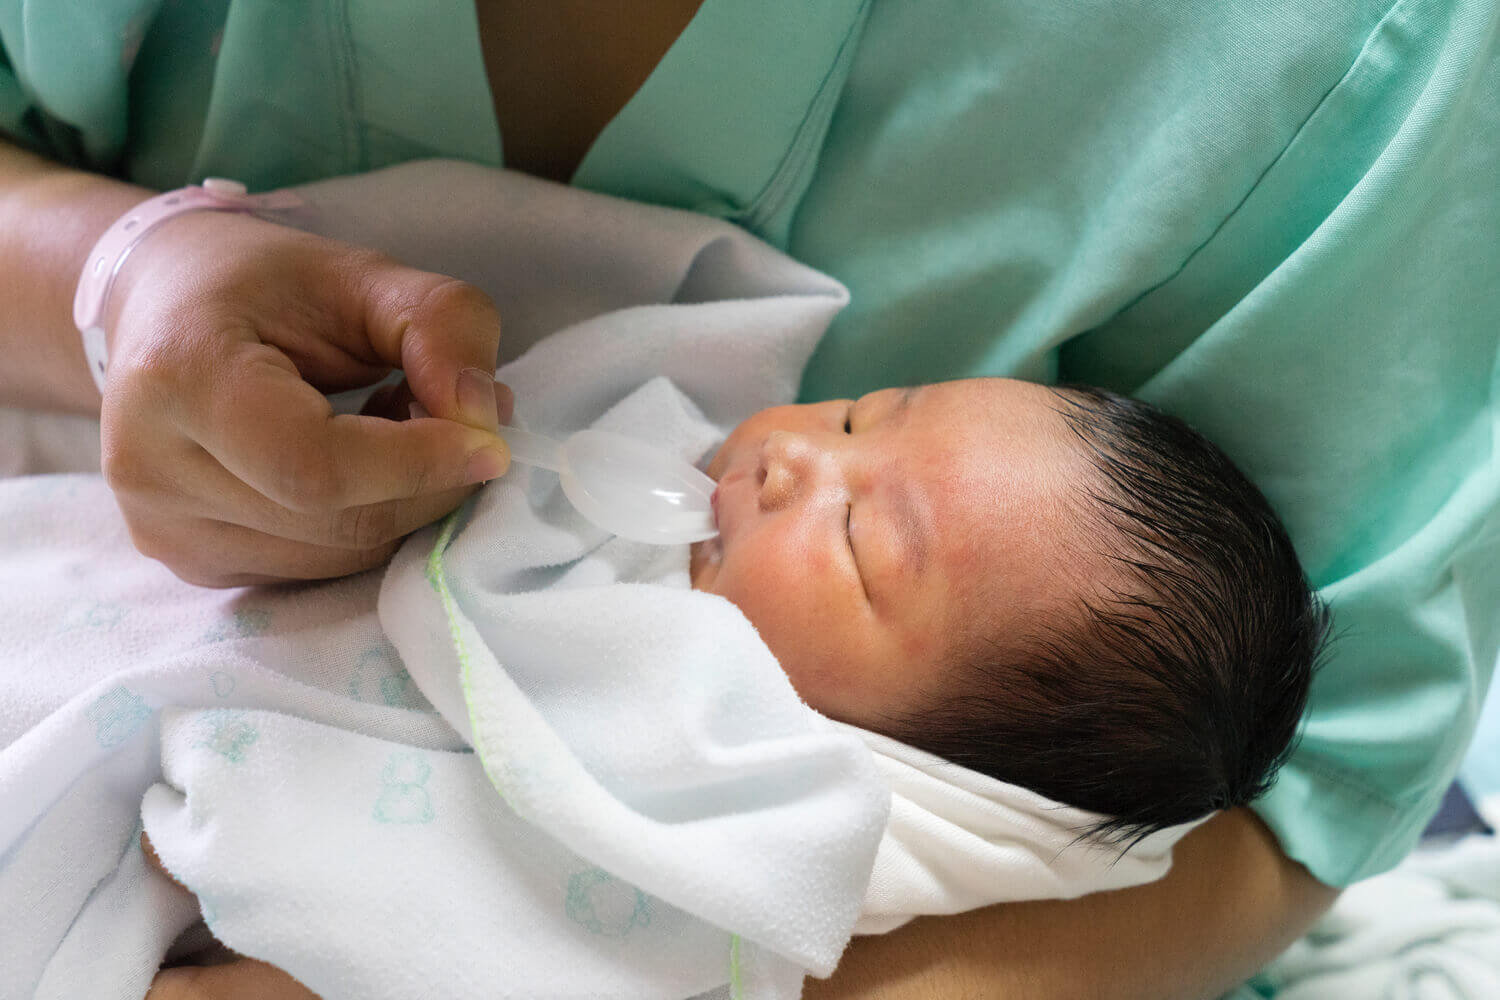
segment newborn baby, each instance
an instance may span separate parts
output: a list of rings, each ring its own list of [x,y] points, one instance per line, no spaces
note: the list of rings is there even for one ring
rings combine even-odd
[[[1181,422],[1143,403],[1087,387],[1052,388],[1008,379],[976,379],[874,392],[861,398],[763,410],[735,428],[710,466],[720,535],[692,549],[691,583],[734,602],[758,630],[807,704],[829,717],[872,730],[1061,802],[1114,817],[1094,833],[1125,840],[1253,800],[1265,790],[1290,750],[1328,623],[1327,611],[1310,590],[1286,533],[1260,493],[1217,448]]]
[[[720,536],[691,551],[691,583],[736,605],[681,592],[683,552],[608,543],[558,498],[555,478],[525,473],[482,494],[469,511],[401,550],[381,585],[379,621],[412,677],[475,754],[416,747],[407,729],[442,720],[404,711],[399,740],[375,739],[290,712],[224,706],[218,683],[197,696],[210,710],[173,713],[160,730],[168,781],[142,805],[143,823],[175,875],[201,898],[224,941],[268,940],[262,953],[315,980],[304,927],[327,927],[325,981],[363,974],[372,962],[410,963],[398,944],[371,948],[371,927],[396,926],[393,942],[455,911],[468,982],[525,980],[517,995],[632,996],[695,995],[719,982],[744,948],[789,977],[832,971],[851,931],[884,932],[918,914],[947,913],[1004,900],[1062,897],[1144,883],[1166,871],[1166,843],[1131,852],[1066,849],[1083,832],[1124,843],[1256,797],[1292,741],[1326,620],[1266,502],[1218,451],[1173,419],[1108,393],[992,379],[880,391],[860,399],[762,410],[735,428],[712,462]],[[807,706],[1008,783],[998,791],[818,723],[793,696],[739,613],[754,626]],[[639,412],[689,413],[672,383],[651,379],[633,400]],[[309,819],[293,824],[263,804],[275,795]],[[253,692],[263,670],[243,670],[231,694]],[[464,884],[458,902],[420,887]],[[535,989],[566,975],[568,990]]]

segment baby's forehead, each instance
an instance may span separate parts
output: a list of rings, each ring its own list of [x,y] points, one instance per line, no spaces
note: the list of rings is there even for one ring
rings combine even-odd
[[[961,466],[970,465],[982,473],[997,461],[1018,475],[1031,479],[1050,469],[1053,487],[1066,489],[1080,482],[1091,452],[1065,416],[1069,404],[1056,390],[1044,385],[1007,378],[989,377],[934,383],[900,391],[908,395],[905,418],[914,433],[901,445],[908,451],[927,450],[949,456]]]
[[[1105,540],[1081,538],[1080,506],[1089,503],[1092,476],[1086,447],[1063,418],[1064,402],[1048,387],[1011,379],[985,378],[932,384],[918,389],[912,398],[900,448],[909,453],[889,466],[891,475],[909,480],[930,504],[935,531],[934,568],[943,576],[941,601],[965,629],[989,632],[1019,625],[1018,615],[1073,605],[1088,574],[1090,543]]]
[[[1056,389],[1040,384],[1004,377],[979,377],[933,383],[892,390],[901,394],[910,409],[912,418],[926,425],[951,424],[956,427],[972,427],[981,434],[1008,434],[1026,431],[1054,433],[1067,427],[1063,418],[1066,402]]]

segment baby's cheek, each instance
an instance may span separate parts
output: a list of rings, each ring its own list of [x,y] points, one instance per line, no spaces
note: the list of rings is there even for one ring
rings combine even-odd
[[[940,636],[941,630],[936,628],[929,630],[912,631],[901,634],[898,640],[901,662],[908,664],[916,664],[929,662],[936,659],[943,643]]]
[[[824,664],[783,660],[783,667],[793,687],[804,702],[817,711],[832,718],[845,719],[849,713],[850,687],[846,679],[836,672],[828,670]]]
[[[830,627],[825,623],[811,625],[794,647],[784,654],[778,653],[778,659],[797,693],[811,707],[827,716],[857,725],[868,725],[885,707],[886,672],[877,668],[860,637]],[[768,642],[774,653],[776,648]]]
[[[723,476],[729,457],[729,449],[727,441],[713,455],[705,470],[706,475],[717,482]]]

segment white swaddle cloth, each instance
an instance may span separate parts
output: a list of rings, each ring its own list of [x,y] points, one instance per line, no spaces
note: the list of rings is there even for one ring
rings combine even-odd
[[[0,997],[140,997],[168,943],[193,920],[193,902],[140,863],[138,815],[169,868],[200,897],[206,922],[229,946],[284,967],[327,999],[423,996],[614,997],[797,996],[803,973],[828,974],[852,931],[884,931],[919,913],[946,913],[1008,899],[1072,896],[1159,878],[1180,829],[1156,834],[1123,857],[1073,841],[1094,817],[822,718],[803,705],[747,621],[727,601],[687,589],[686,547],[656,549],[607,538],[572,512],[549,474],[520,468],[483,491],[452,520],[412,536],[386,573],[291,588],[225,593],[193,589],[134,552],[98,476],[0,480],[0,509],[10,524],[0,556],[0,614],[27,627],[0,649]],[[298,225],[389,251],[411,264],[465,277],[492,294],[505,317],[510,351],[562,329],[501,373],[517,391],[519,419],[546,433],[595,426],[641,435],[694,461],[751,411],[793,398],[802,363],[845,296],[841,287],[723,224],[459,164],[425,163],[311,186]]]

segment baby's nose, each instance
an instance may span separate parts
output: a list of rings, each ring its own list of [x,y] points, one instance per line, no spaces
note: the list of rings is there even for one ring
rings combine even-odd
[[[764,510],[778,510],[799,501],[815,488],[820,478],[826,475],[834,462],[833,456],[819,447],[808,437],[797,433],[777,430],[768,436],[762,449],[760,465],[758,470],[760,507]]]

